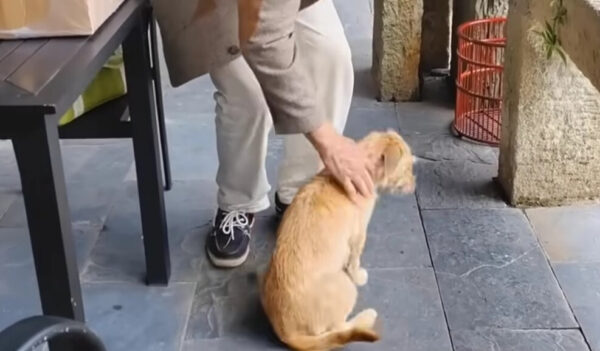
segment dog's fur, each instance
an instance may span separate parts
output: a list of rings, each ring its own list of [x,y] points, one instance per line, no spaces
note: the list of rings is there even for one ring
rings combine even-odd
[[[352,319],[348,320],[357,299],[357,287],[366,284],[368,276],[366,270],[360,266],[360,257],[365,243],[367,227],[375,205],[377,195],[353,202],[347,196],[342,187],[329,175],[322,173],[301,189],[285,213],[279,228],[276,248],[261,286],[261,300],[266,313],[278,337],[291,349],[305,351],[323,351],[337,348],[354,341],[376,342],[380,337],[374,328],[377,317],[376,310],[367,309],[359,313]],[[358,143],[367,153],[374,166],[373,180],[378,190],[401,191],[405,193],[414,191],[413,159],[409,147],[397,133],[390,131],[372,133]]]

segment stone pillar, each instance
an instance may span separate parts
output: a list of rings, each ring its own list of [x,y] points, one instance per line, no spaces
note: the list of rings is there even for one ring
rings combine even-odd
[[[458,43],[457,30],[460,25],[466,22],[479,19],[486,18],[505,16],[507,15],[509,6],[509,0],[454,0],[453,5],[452,34],[451,53],[451,73],[452,81],[454,82],[456,78],[457,64],[457,56],[456,51]]]
[[[385,101],[405,101],[418,99],[420,94],[419,79],[419,71],[423,7],[423,0],[375,0],[374,19],[373,60],[372,72],[376,82],[380,100]]]
[[[600,93],[569,59],[566,65],[557,55],[549,60],[545,57],[542,39],[531,30],[542,26],[542,21],[532,19],[531,3],[537,0],[519,0],[516,5],[511,4],[507,31],[508,39],[505,60],[505,92],[500,153],[499,180],[513,205],[555,205],[600,197]]]
[[[422,72],[428,72],[434,69],[446,69],[449,67],[450,57],[451,23],[451,0],[424,0],[424,12],[422,20],[421,64],[420,67]]]

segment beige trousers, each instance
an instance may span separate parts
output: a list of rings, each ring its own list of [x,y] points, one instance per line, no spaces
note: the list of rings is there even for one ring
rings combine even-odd
[[[219,164],[217,176],[219,208],[227,211],[238,210],[256,213],[270,207],[269,195],[270,189],[265,167],[267,152],[268,136],[272,128],[272,119],[260,85],[244,58],[239,58],[210,73],[217,90],[215,94],[216,106],[216,129]],[[296,24],[297,48],[311,54],[308,62],[318,98],[319,110],[341,133],[345,125],[352,97],[354,78],[350,49],[340,20],[332,0],[322,0],[300,12]],[[304,135],[283,135],[284,153],[279,169],[277,190],[283,203],[290,203],[300,187],[308,181],[322,168],[319,156]]]

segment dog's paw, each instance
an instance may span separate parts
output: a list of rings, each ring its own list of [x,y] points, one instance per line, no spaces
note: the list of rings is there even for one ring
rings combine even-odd
[[[365,310],[364,309],[363,313],[367,321],[373,322],[377,319],[378,315],[378,314],[375,309],[370,308]]]
[[[354,275],[354,281],[357,286],[363,286],[367,284],[368,280],[368,272],[363,268],[359,268]]]
[[[374,309],[369,308],[364,310],[358,314],[356,316],[353,321],[355,325],[359,326],[363,328],[372,329],[375,325],[377,321],[378,314],[377,313]]]

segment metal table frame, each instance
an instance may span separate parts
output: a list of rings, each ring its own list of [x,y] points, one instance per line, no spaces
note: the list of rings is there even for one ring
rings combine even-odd
[[[147,0],[126,0],[117,12],[93,36],[82,38],[63,38],[0,42],[0,138],[12,139],[20,174],[43,313],[83,321],[84,315],[79,276],[76,262],[59,141],[58,119],[84,90],[119,45],[123,45],[128,92],[126,100],[131,119],[130,134],[133,140],[146,262],[148,284],[168,284],[170,273],[170,261],[161,166],[160,134],[164,133],[164,125],[156,117],[156,90],[160,89],[151,60],[151,50],[148,38],[151,11]]]

